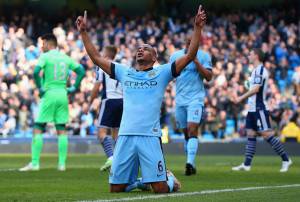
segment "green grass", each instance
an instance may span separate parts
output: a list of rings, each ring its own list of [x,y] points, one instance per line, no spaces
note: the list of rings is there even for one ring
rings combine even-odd
[[[94,155],[70,155],[68,161],[68,170],[65,172],[56,171],[57,161],[56,155],[43,155],[41,161],[41,170],[37,172],[31,172],[5,171],[5,169],[10,169],[22,167],[29,161],[29,155],[0,155],[0,201],[65,201],[88,200],[106,199],[130,197],[143,196],[151,196],[152,192],[145,192],[135,191],[130,193],[112,194],[108,192],[109,188],[108,183],[108,172],[100,173],[99,168],[105,160],[104,156]],[[236,165],[242,162],[243,156],[201,156],[198,160],[198,174],[191,177],[187,177],[183,175],[183,171],[185,159],[184,156],[174,156],[168,155],[166,159],[168,166],[182,183],[182,188],[181,193],[197,191],[247,187],[270,186],[292,184],[300,184],[300,157],[293,157],[293,165],[288,173],[278,173],[281,165],[280,159],[276,156],[267,157],[265,156],[256,156],[254,160],[251,172],[231,172],[231,166]],[[298,201],[300,197],[300,187],[254,190],[249,191],[218,193],[202,195],[187,196],[176,198],[151,199],[146,201],[169,201],[180,200],[180,202],[191,201],[273,201]]]

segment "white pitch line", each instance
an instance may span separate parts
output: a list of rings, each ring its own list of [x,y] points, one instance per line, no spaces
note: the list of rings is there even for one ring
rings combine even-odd
[[[14,171],[18,171],[20,167],[18,168],[6,168],[0,169],[0,172],[7,172]],[[66,167],[69,169],[89,169],[89,167],[77,166],[74,166],[70,167]],[[50,167],[43,167],[39,170],[41,171],[46,170],[57,170],[57,168],[56,167],[52,167],[48,166]],[[93,168],[96,169],[100,169],[97,167]]]
[[[0,169],[0,172],[4,172],[17,171],[19,169],[15,168],[8,168],[6,169]]]
[[[189,196],[200,195],[213,194],[217,193],[234,192],[246,191],[255,190],[270,189],[283,188],[300,187],[300,184],[292,184],[288,185],[269,186],[251,187],[240,188],[230,189],[210,190],[199,191],[193,192],[179,193],[175,193],[160,195],[141,196],[135,197],[120,198],[103,200],[90,200],[78,201],[81,202],[113,202],[128,201],[143,200],[154,199],[158,199],[172,197],[178,197]]]

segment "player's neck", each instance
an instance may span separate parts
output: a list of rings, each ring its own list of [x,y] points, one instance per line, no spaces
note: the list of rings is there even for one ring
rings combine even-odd
[[[57,50],[57,48],[55,47],[49,47],[49,49],[45,52],[51,52],[49,51]]]
[[[141,63],[137,63],[136,70],[140,71],[144,71],[153,67],[153,66],[152,62],[151,64],[146,64],[139,62]]]
[[[253,65],[255,66],[253,67],[257,67],[263,63],[259,61],[254,61]]]

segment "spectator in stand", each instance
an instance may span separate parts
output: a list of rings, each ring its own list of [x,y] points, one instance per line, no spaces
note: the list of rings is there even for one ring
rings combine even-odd
[[[4,123],[2,128],[0,128],[0,134],[4,135],[3,136],[3,137],[7,137],[9,135],[13,134],[15,132],[16,128],[16,112],[15,110],[11,108],[8,112],[8,116],[5,122]]]
[[[296,141],[300,142],[300,129],[298,125],[297,126],[298,120],[298,113],[295,113],[291,118],[289,122],[288,122],[286,126],[285,125],[281,132],[281,139],[283,142],[290,141]]]

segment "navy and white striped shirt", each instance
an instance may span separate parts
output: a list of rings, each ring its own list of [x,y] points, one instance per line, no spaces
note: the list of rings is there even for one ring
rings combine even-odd
[[[250,82],[250,89],[253,88],[254,85],[260,85],[260,87],[259,92],[255,94],[248,98],[249,112],[254,112],[258,110],[269,110],[266,99],[266,95],[268,83],[269,74],[266,68],[261,64],[254,69],[251,75]]]
[[[122,90],[121,83],[113,79],[111,79],[109,75],[104,72],[101,68],[97,67],[96,66],[95,74],[96,72],[96,77],[95,82],[102,82],[103,88],[102,100],[103,99],[121,99],[123,98],[123,94]]]

